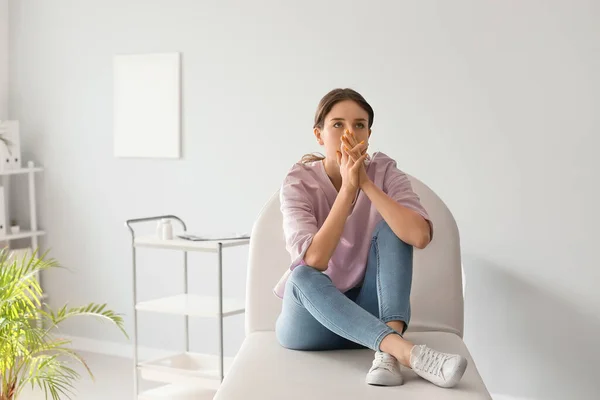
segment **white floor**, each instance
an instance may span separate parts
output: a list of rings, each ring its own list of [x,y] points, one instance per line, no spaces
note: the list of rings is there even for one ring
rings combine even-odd
[[[133,364],[131,359],[104,355],[93,353],[80,352],[96,378],[93,382],[79,367],[78,370],[83,376],[76,386],[76,394],[71,398],[81,400],[130,400],[135,399],[133,391]],[[45,400],[44,393],[39,391],[33,392],[27,390],[18,400]],[[143,386],[142,389],[149,389],[158,385],[148,382],[141,381]],[[207,396],[206,399],[211,399],[213,396]]]
[[[106,399],[119,400],[129,400],[133,399],[133,371],[131,359],[107,356],[93,353],[80,353],[92,371],[95,377],[95,382],[79,368],[76,369],[83,375],[81,379],[76,386],[77,390],[73,398],[77,399],[94,400]],[[37,391],[32,393],[28,393],[23,396],[23,400],[45,400],[44,393]]]

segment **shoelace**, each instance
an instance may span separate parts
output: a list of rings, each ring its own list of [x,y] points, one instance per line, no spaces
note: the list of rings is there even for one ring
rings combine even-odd
[[[375,359],[373,364],[374,368],[375,366],[386,369],[391,372],[394,372],[394,367],[396,367],[395,363],[395,359],[390,355],[386,354],[382,352],[377,352],[375,356]]]
[[[417,368],[423,371],[436,376],[441,376],[441,369],[445,361],[449,358],[446,354],[436,351],[425,346],[421,347],[421,352],[417,361]]]

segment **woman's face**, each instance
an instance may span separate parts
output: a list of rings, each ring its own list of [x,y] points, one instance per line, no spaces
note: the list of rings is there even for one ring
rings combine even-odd
[[[358,142],[363,141],[368,144],[368,139],[370,135],[371,131],[368,127],[368,113],[355,102],[351,100],[345,100],[334,105],[330,112],[326,115],[323,128],[315,128],[314,133],[320,145],[325,146],[325,153],[326,157],[334,160],[336,159],[336,151],[340,150],[341,144],[341,138],[346,130],[353,132]]]

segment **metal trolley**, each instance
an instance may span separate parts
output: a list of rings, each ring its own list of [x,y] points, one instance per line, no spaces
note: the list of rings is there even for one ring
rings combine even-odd
[[[133,325],[134,391],[136,399],[146,399],[165,398],[176,399],[178,394],[189,396],[192,390],[216,389],[224,377],[230,360],[224,356],[223,318],[245,312],[244,300],[223,299],[223,249],[248,244],[250,240],[246,237],[232,240],[218,240],[192,241],[175,237],[171,240],[163,240],[154,236],[138,237],[134,229],[134,225],[167,219],[175,221],[179,224],[183,232],[187,232],[187,226],[182,219],[172,214],[127,220],[126,225],[131,233],[133,297],[134,312]],[[147,301],[139,302],[137,295],[137,268],[136,253],[138,248],[154,248],[169,249],[183,252],[184,278],[183,294]],[[138,311],[145,311],[181,315],[185,316],[185,353],[155,360],[140,362],[138,351]],[[218,262],[218,293],[216,297],[189,294],[188,273],[188,251],[216,253]],[[213,317],[218,319],[219,352],[217,356],[190,353],[189,328],[189,316]],[[139,382],[140,374],[143,379],[167,383],[166,385],[140,394]]]

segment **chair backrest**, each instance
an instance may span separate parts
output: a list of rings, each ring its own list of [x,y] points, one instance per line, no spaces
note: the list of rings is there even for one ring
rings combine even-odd
[[[425,250],[415,250],[413,264],[413,280],[411,296],[412,316],[408,331],[443,331],[455,333],[462,337],[464,312],[459,234],[456,223],[451,213],[443,202],[431,189],[415,178],[409,176],[414,190],[419,196],[433,223],[434,233],[432,243]],[[282,300],[274,295],[272,289],[289,266],[290,258],[285,248],[279,197],[279,191],[270,198],[254,225],[250,244],[246,299],[246,334],[256,331],[275,330],[275,321],[281,309]]]

